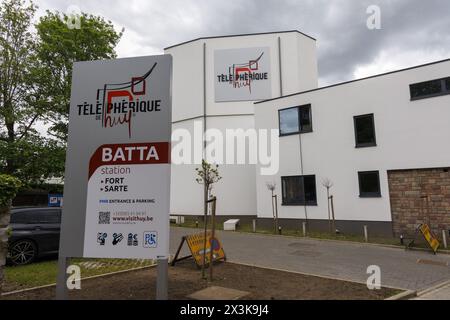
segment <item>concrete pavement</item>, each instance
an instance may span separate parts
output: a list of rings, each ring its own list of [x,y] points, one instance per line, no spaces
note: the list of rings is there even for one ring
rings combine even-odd
[[[431,290],[426,290],[426,292],[422,293],[417,297],[412,300],[450,300],[450,280],[442,284],[430,289]]]
[[[329,241],[246,233],[217,231],[218,236],[222,243],[229,261],[258,266],[335,278],[357,282],[365,283],[369,275],[366,272],[369,265],[378,265],[381,269],[381,281],[383,286],[420,291],[450,279],[450,255],[441,254],[436,256],[428,252],[408,251],[401,249],[347,242]],[[200,229],[195,229],[171,227],[171,254],[174,254],[183,235],[200,232]],[[188,254],[187,247],[185,246],[181,254]],[[444,295],[449,293],[444,291]]]

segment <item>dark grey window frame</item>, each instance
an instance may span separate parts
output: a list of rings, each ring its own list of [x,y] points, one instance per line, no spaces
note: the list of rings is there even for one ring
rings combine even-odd
[[[373,112],[369,114],[359,115],[353,117],[354,126],[355,144],[355,148],[361,148],[376,147],[377,145],[376,133],[374,116]],[[373,132],[374,140],[373,142],[365,143],[358,143],[357,123],[357,120],[361,118],[369,117],[370,115],[372,119]]]
[[[279,137],[301,134],[313,132],[312,113],[312,109],[311,104],[304,104],[306,105],[301,105],[282,109],[278,110]],[[298,126],[299,130],[294,132],[288,133],[281,133],[281,125],[280,121],[281,119],[280,114],[281,112],[286,110],[290,110],[291,109],[297,109],[298,119],[297,118],[298,124]],[[302,108],[309,108],[310,128],[306,130],[302,129],[300,118],[301,113],[300,110]]]
[[[445,77],[447,78],[434,79],[421,82],[415,83],[409,85],[410,91],[410,97],[411,101],[413,101],[425,99],[430,98],[447,95],[450,95],[450,88],[447,87],[447,83],[450,79],[450,77]],[[441,83],[441,92],[432,94],[424,95],[416,97],[413,97],[413,86],[424,84],[433,81],[440,81]]]
[[[380,179],[380,175],[378,170],[374,170],[370,171],[359,171],[358,173],[359,193],[359,197],[362,198],[380,198],[382,197],[381,190]],[[365,174],[374,174],[376,173],[377,175],[377,184],[378,192],[362,192],[361,188],[362,186],[361,180],[361,176]]]
[[[316,206],[318,205],[317,200],[317,190],[316,175],[297,175],[293,176],[282,176],[281,179],[281,183],[282,201],[281,205],[284,206]],[[283,193],[283,179],[287,179],[289,178],[301,178],[302,187],[303,191],[303,196],[304,200],[299,202],[285,202],[285,197]],[[314,179],[315,193],[315,200],[313,201],[306,201],[305,191],[305,187],[304,178],[306,177],[313,177]]]

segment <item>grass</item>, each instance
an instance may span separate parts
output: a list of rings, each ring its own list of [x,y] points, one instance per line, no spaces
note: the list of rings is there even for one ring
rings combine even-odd
[[[18,266],[7,266],[5,269],[5,281],[3,289],[5,292],[46,285],[55,283],[57,276],[57,261],[52,260],[50,261],[40,261],[28,265]],[[151,265],[153,260],[119,259],[100,259],[74,258],[69,262],[80,267],[82,278],[98,275]]]
[[[364,235],[346,234],[333,234],[325,232],[307,232],[307,238],[329,240],[348,241],[361,243],[365,243]],[[375,244],[392,245],[402,247],[404,247],[397,238],[390,237],[371,237],[369,233],[369,243]],[[200,220],[197,226],[194,220],[185,220],[185,223],[177,225],[172,225],[178,227],[197,228],[201,229],[205,226]],[[296,230],[282,229],[282,236],[291,236],[304,238],[302,230]],[[254,233],[252,224],[240,224],[236,231],[246,233]],[[263,234],[274,234],[274,229],[256,228],[256,233]],[[416,242],[413,247],[425,248],[429,248],[426,243]],[[216,223],[216,230],[223,230],[223,223]],[[419,234],[417,240],[421,240]]]

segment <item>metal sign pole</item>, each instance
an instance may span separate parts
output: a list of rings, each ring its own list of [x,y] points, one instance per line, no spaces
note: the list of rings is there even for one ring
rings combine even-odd
[[[156,293],[156,300],[168,300],[168,258],[166,257],[159,257],[157,260],[157,272]]]
[[[59,300],[68,300],[68,296],[67,279],[68,279],[67,272],[67,268],[69,260],[69,257],[59,256],[58,259],[58,272],[57,276],[56,295],[56,299]]]

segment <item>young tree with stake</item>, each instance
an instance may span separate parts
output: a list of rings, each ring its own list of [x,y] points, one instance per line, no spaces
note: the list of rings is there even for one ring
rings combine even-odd
[[[195,169],[198,177],[196,179],[197,183],[203,184],[204,188],[204,246],[203,255],[202,274],[202,278],[205,278],[206,250],[207,232],[207,220],[208,200],[214,183],[216,183],[223,178],[219,175],[218,166],[217,164],[211,164],[203,159],[201,167]]]

